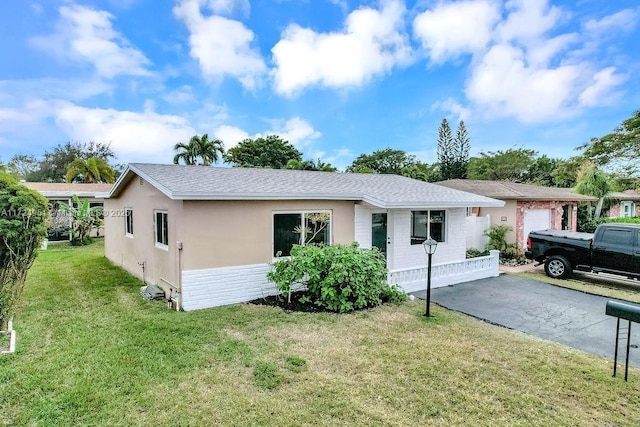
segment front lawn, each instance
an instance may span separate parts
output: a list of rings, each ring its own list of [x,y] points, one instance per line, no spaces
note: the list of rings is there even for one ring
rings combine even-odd
[[[143,301],[139,294],[140,282],[109,263],[102,255],[101,241],[88,247],[55,246],[41,252],[29,275],[24,308],[13,322],[18,334],[17,353],[0,356],[0,424],[13,425],[350,425],[404,426],[409,425],[640,425],[640,370],[631,368],[629,382],[611,376],[612,363],[595,356],[489,324],[434,306],[432,319],[423,318],[424,301],[415,301],[344,315],[321,313],[287,313],[278,308],[248,304],[184,313],[169,311],[164,303]]]

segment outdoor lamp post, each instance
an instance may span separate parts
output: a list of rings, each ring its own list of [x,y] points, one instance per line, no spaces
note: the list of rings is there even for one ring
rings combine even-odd
[[[425,316],[430,318],[430,303],[431,283],[432,255],[436,252],[437,245],[437,241],[433,239],[429,236],[430,237],[423,242],[423,246],[428,258],[427,273],[427,279],[426,302],[426,309]]]

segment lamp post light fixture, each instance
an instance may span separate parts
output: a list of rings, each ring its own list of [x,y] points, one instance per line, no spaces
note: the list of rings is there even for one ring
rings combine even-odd
[[[426,302],[426,309],[425,316],[430,318],[430,305],[431,283],[432,257],[436,250],[438,242],[429,236],[422,244],[427,255],[428,260],[427,271],[427,279]]]

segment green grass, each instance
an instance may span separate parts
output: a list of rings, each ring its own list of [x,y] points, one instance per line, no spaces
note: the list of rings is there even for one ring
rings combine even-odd
[[[435,306],[432,319],[423,318],[423,302],[415,301],[345,315],[284,312],[276,307],[241,305],[184,313],[167,310],[165,303],[144,301],[139,295],[140,282],[112,265],[103,256],[101,242],[85,247],[56,246],[41,252],[28,277],[24,307],[15,318],[14,327],[18,331],[17,353],[0,357],[0,425],[269,425],[280,426],[325,425],[405,426],[410,425],[550,425],[640,425],[640,370],[631,368],[629,382],[611,376],[611,361],[473,319]]]

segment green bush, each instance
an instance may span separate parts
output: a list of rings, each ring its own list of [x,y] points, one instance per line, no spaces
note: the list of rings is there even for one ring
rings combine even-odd
[[[47,233],[46,226],[49,216],[46,199],[38,193],[27,188],[19,183],[9,176],[0,172],[0,331],[5,329],[19,302],[23,291],[27,273],[35,258],[38,249]]]
[[[478,257],[487,256],[489,255],[489,251],[487,250],[482,251],[478,249],[472,248],[468,248],[466,251],[466,258],[469,259]]]
[[[506,225],[493,225],[483,233],[483,234],[489,238],[489,242],[485,248],[487,251],[492,250],[496,250],[500,251],[500,259],[510,259],[517,258],[519,255],[516,243],[508,243],[505,236],[514,229],[510,226]]]
[[[305,285],[309,296],[304,300],[327,310],[341,313],[376,306],[388,301],[396,302],[405,300],[407,295],[397,286],[389,286],[386,281],[387,276],[386,261],[383,255],[376,249],[361,249],[355,243],[351,246],[337,245],[310,245],[293,247],[290,258],[275,261],[273,270],[267,275],[281,293],[288,294],[298,286]]]

